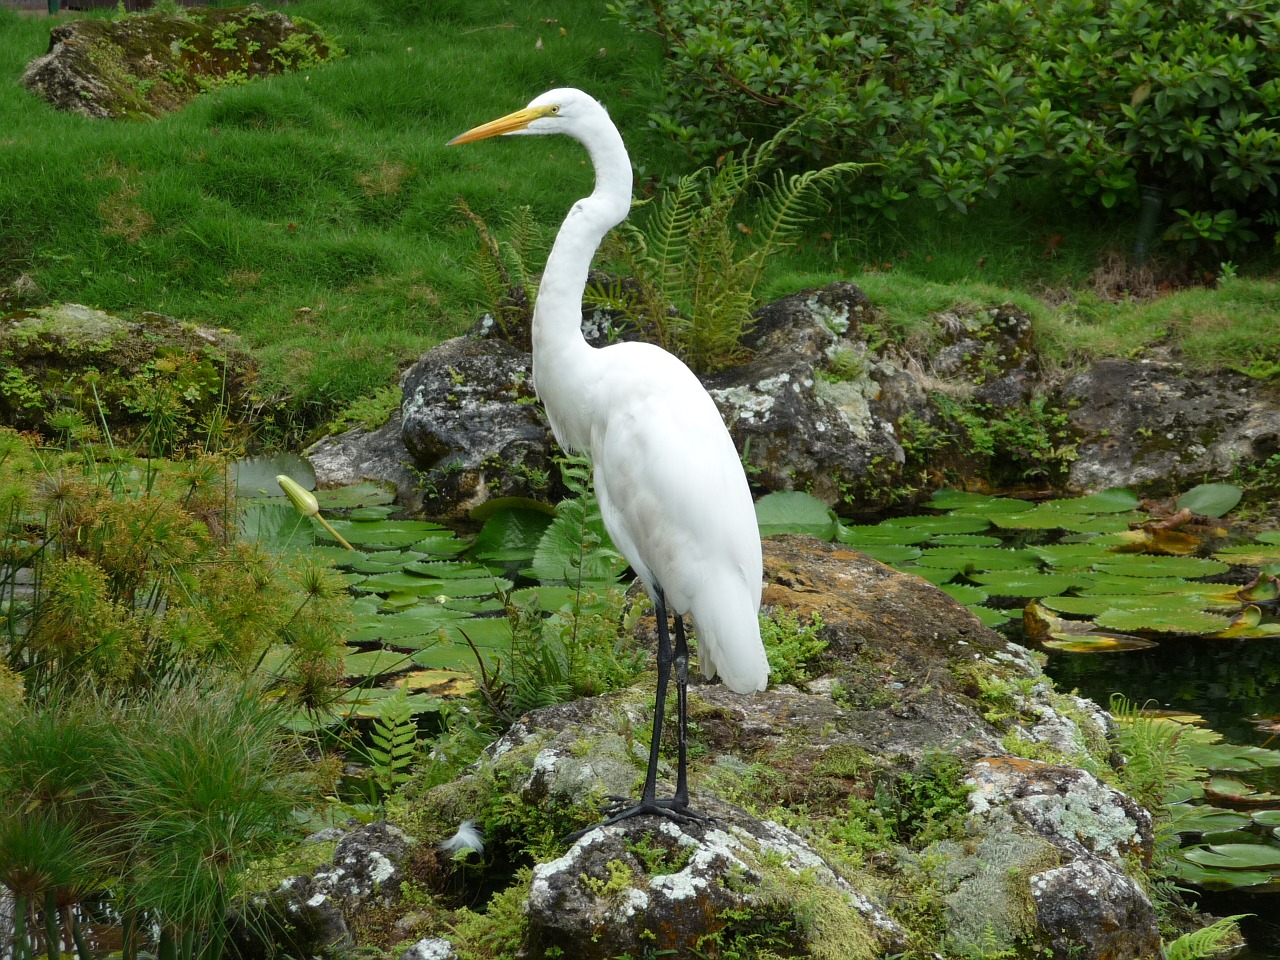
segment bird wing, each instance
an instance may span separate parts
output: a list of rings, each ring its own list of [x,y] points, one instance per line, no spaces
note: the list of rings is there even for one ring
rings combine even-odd
[[[630,342],[605,348],[593,403],[592,449],[596,489],[606,527],[614,541],[652,593],[660,587],[673,613],[691,613],[698,632],[701,662],[708,677],[714,671],[734,690],[764,689],[768,668],[760,638],[757,618],[761,589],[760,541],[754,508],[738,453],[710,396],[684,364],[660,348]]]

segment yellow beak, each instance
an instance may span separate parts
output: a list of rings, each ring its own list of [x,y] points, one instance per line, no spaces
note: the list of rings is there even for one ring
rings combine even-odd
[[[525,129],[533,121],[549,114],[551,107],[539,107],[522,109],[474,128],[452,139],[447,145],[457,145],[476,141]]]

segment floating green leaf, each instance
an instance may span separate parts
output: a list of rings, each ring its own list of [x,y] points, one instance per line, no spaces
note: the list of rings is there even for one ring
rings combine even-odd
[[[1021,571],[993,571],[984,573],[974,573],[970,578],[988,587],[993,595],[1020,597],[1045,597],[1054,596],[1068,590],[1078,582],[1078,578],[1063,574],[1044,574]]]
[[[761,536],[766,537],[778,534],[791,533],[810,535],[828,541],[835,537],[838,522],[834,513],[828,505],[810,494],[799,491],[781,491],[766,495],[755,503],[756,514]]]
[[[900,564],[916,559],[921,556],[922,551],[918,547],[892,544],[884,544],[876,545],[866,544],[857,546],[858,550],[868,556],[882,563],[893,565]]]
[[[935,492],[926,506],[933,509],[955,511],[980,516],[987,516],[998,513],[1020,512],[1026,509],[1025,502],[1010,498],[996,497],[990,495],[943,489]]]
[[[374,505],[392,504],[395,499],[394,490],[382,485],[367,482],[358,484],[314,491],[321,508],[326,510],[359,508]]]
[[[1028,570],[1036,566],[1036,558],[1030,551],[992,547],[958,547],[945,546],[926,548],[916,562],[921,566],[940,567],[965,571],[980,570]]]
[[[939,589],[958,602],[965,605],[980,604],[987,600],[989,596],[987,592],[975,586],[962,584],[948,584],[941,585]]]
[[[1122,631],[1147,631],[1197,635],[1217,632],[1226,628],[1229,623],[1228,618],[1198,610],[1182,609],[1167,605],[1141,608],[1106,610],[1095,617],[1099,626]]]
[[[1227,483],[1205,483],[1188,490],[1177,499],[1176,505],[1178,509],[1187,509],[1195,513],[1215,518],[1224,516],[1238,504],[1243,494],[1241,488]]]
[[[1226,547],[1216,551],[1213,555],[1215,559],[1231,564],[1255,566],[1261,566],[1274,563],[1280,563],[1280,544],[1261,543]]]
[[[836,539],[843,543],[857,547],[881,545],[911,545],[930,539],[931,535],[928,531],[902,527],[883,525],[852,525],[848,526],[841,524],[837,530]]]
[[[363,652],[357,651],[347,653],[344,660],[346,676],[356,678],[370,678],[407,668],[412,665],[410,658],[406,653],[383,649]]]
[[[1056,567],[1073,567],[1088,566],[1099,559],[1108,555],[1110,548],[1106,545],[1091,541],[1082,543],[1058,544],[1029,546],[1027,550],[1049,565]]]
[[[946,546],[1000,547],[1005,542],[998,537],[979,534],[939,534],[931,537],[929,541],[931,545]]]
[[[1233,843],[1231,844],[1217,844],[1183,851],[1183,857],[1192,862],[1208,867],[1225,870],[1251,870],[1280,867],[1280,847],[1265,844]]]
[[[940,585],[950,581],[959,573],[958,569],[949,567],[945,568],[938,568],[922,567],[915,564],[904,564],[897,568],[902,572],[917,576],[935,585]]]
[[[1099,560],[1095,565],[1098,570],[1126,576],[1145,578],[1178,577],[1190,579],[1215,575],[1227,572],[1229,564],[1207,558],[1189,557],[1154,556],[1131,554],[1115,554]]]
[[[983,517],[963,516],[951,514],[942,516],[918,515],[891,518],[883,522],[885,525],[895,527],[907,527],[933,534],[979,533],[990,528],[990,522]]]
[[[1017,611],[1013,611],[997,608],[992,608],[981,605],[968,605],[967,609],[976,616],[988,627],[997,627],[1018,615]]]
[[[1153,595],[1108,595],[1098,596],[1047,596],[1041,599],[1044,606],[1062,613],[1094,617],[1111,610],[1145,610],[1173,616],[1201,611],[1202,606],[1198,598],[1167,594]]]
[[[553,515],[541,510],[525,509],[508,509],[497,513],[488,519],[473,545],[472,555],[478,559],[491,562],[518,562],[531,560],[541,538],[553,519]]]
[[[1075,513],[1120,513],[1135,510],[1140,502],[1139,497],[1130,490],[1119,488],[1112,488],[1077,498],[1046,501],[1042,506],[1061,509]]]

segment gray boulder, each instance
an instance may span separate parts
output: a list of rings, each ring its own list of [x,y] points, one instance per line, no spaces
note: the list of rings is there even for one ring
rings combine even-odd
[[[924,948],[960,955],[1006,951],[1096,960],[1157,955],[1160,941],[1153,910],[1133,872],[1152,854],[1151,816],[1084,770],[1109,756],[1106,720],[1097,708],[1054,691],[1025,649],[1008,644],[935,587],[840,547],[794,536],[766,540],[765,606],[820,620],[827,646],[813,680],[743,697],[718,684],[693,683],[688,701],[694,731],[689,774],[693,804],[715,820],[681,825],[645,816],[594,830],[538,859],[527,879],[513,879],[527,921],[519,948],[525,956],[609,957],[651,949],[685,955],[710,943],[743,948],[751,931],[770,930],[813,957],[856,958]],[[635,793],[645,760],[652,691],[651,678],[626,691],[536,710],[513,725],[470,773],[404,801],[418,816],[413,833],[444,838],[465,817],[479,818],[494,865],[519,859],[522,850],[596,820],[601,796]],[[916,897],[922,882],[935,892],[942,942],[921,943],[899,905]],[[881,808],[896,837],[855,853],[842,831]],[[1061,748],[1059,762],[1026,759],[1009,751],[1022,741],[1036,756]],[[951,805],[914,809],[910,796],[952,796]],[[1110,900],[1090,906],[1086,897],[1089,882],[1101,883]],[[671,789],[671,753],[664,750],[659,792]],[[636,626],[636,642],[651,643],[652,622]],[[1002,697],[998,720],[982,701]],[[913,836],[929,823],[945,837]]]
[[[1069,482],[1074,490],[1094,490],[1120,486],[1138,487],[1151,494],[1172,494],[1208,479],[1228,479],[1239,465],[1263,461],[1280,451],[1280,397],[1242,375],[1222,372],[1212,377],[1186,375],[1180,363],[1157,361],[1102,360],[1068,381],[1063,387],[1058,402],[1070,410],[1071,424],[1081,437],[1076,462],[1070,467]]]

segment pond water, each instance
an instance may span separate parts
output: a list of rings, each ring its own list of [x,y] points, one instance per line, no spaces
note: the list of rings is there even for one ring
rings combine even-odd
[[[1050,653],[1046,671],[1062,690],[1075,690],[1105,706],[1116,693],[1135,703],[1188,711],[1202,716],[1206,724],[1232,742],[1271,748],[1280,747],[1280,734],[1259,728],[1258,722],[1280,718],[1280,645],[1273,640],[1231,640],[1207,641],[1203,638],[1165,639],[1157,648],[1104,655]],[[1280,960],[1280,918],[1274,912],[1280,887],[1268,892],[1194,892],[1188,898],[1215,915],[1256,914],[1241,924],[1249,945],[1244,952],[1233,955],[1238,960]],[[1250,781],[1262,788],[1280,792],[1280,769],[1252,773]]]

